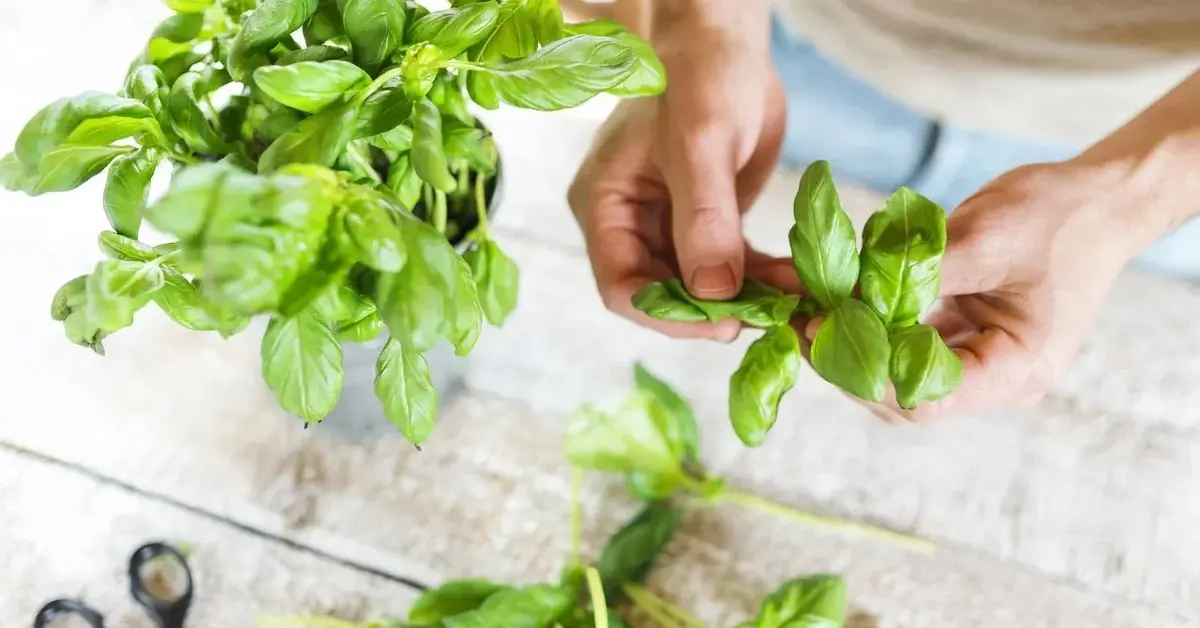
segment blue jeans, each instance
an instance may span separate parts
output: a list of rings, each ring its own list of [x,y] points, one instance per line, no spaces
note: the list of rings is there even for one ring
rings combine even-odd
[[[1020,165],[1061,161],[1076,155],[1083,146],[1016,139],[944,123],[910,109],[845,72],[806,43],[793,38],[782,24],[775,22],[772,33],[774,62],[783,81],[788,103],[787,124],[782,159],[785,166],[798,169],[820,158],[828,161],[837,177],[887,195],[901,185],[908,186],[950,210],[993,178]],[[1176,278],[1200,281],[1200,221],[1191,221],[1152,245],[1136,261],[1139,265]]]

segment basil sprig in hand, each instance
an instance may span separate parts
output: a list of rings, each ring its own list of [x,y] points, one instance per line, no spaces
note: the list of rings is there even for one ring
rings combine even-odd
[[[257,315],[270,318],[262,344],[262,374],[283,408],[307,421],[319,421],[335,406],[343,385],[342,344],[389,335],[377,362],[375,391],[388,416],[412,443],[423,443],[433,429],[438,400],[423,353],[445,341],[461,356],[473,350],[484,321],[500,326],[516,306],[519,271],[488,230],[488,213],[501,167],[494,140],[472,115],[469,100],[484,108],[508,105],[546,111],[576,106],[603,92],[624,97],[658,94],[666,86],[662,66],[648,45],[615,23],[564,24],[556,2],[517,0],[458,2],[439,12],[403,0],[166,0],[173,14],[152,31],[118,93],[88,92],[56,101],[37,112],[19,134],[13,151],[0,159],[0,187],[34,196],[72,190],[108,170],[102,205],[113,230],[100,235],[100,248],[109,259],[60,288],[50,308],[71,341],[103,354],[103,339],[133,322],[135,313],[152,302],[188,330],[240,333]],[[159,171],[172,177],[165,196],[150,200],[150,181]],[[141,241],[144,222],[172,240],[153,246]]]
[[[792,325],[792,319],[824,318],[811,345],[810,361],[818,375],[848,393],[870,402],[883,402],[891,382],[898,404],[907,410],[945,397],[960,384],[963,364],[935,329],[917,322],[938,296],[941,260],[946,246],[945,211],[909,188],[899,188],[864,225],[861,251],[849,216],[844,212],[827,163],[819,160],[808,167],[802,177],[793,207],[795,223],[788,234],[795,270],[808,296],[788,295],[748,279],[740,295],[729,301],[706,301],[693,298],[678,279],[647,284],[632,298],[636,309],[658,319],[684,322],[717,321],[732,317],[749,326],[766,330],[749,348],[730,381],[729,410],[733,428],[745,445],[759,446],[776,421],[780,400],[796,383],[803,359],[800,340]]]

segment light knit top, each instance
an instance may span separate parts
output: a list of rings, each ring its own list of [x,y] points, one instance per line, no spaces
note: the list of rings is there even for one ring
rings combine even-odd
[[[912,107],[951,122],[1023,137],[1090,142],[1111,131],[1200,67],[1200,0],[773,0],[793,33],[857,76]]]

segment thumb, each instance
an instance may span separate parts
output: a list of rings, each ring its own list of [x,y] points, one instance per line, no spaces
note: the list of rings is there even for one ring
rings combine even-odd
[[[941,264],[939,297],[949,297],[985,293],[997,290],[1005,284],[1008,270],[1008,261],[1012,258],[1009,249],[1012,244],[1011,239],[1002,237],[989,237],[987,224],[960,213],[965,207],[965,203],[947,221],[947,245]]]
[[[732,298],[740,292],[744,271],[744,244],[735,180],[737,172],[735,143],[732,135],[707,133],[675,144],[668,153],[663,173],[671,199],[672,213],[672,236],[682,280],[690,293],[698,298],[720,300]]]

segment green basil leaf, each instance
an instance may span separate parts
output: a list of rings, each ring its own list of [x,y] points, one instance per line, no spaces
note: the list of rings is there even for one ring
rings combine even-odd
[[[441,70],[444,59],[442,51],[435,46],[428,44],[422,43],[408,47],[400,61],[400,71],[403,89],[406,96],[413,101],[421,100],[430,92]]]
[[[203,76],[194,72],[187,72],[176,80],[170,91],[167,102],[167,107],[175,134],[184,141],[192,151],[202,154],[222,154],[228,151],[224,138],[220,134],[214,120],[210,119],[202,103],[206,95],[202,90]]]
[[[171,9],[179,13],[202,13],[215,3],[216,0],[165,0],[166,5]]]
[[[635,70],[635,54],[629,46],[613,38],[588,35],[573,35],[549,44],[529,56],[517,60],[496,62],[481,62],[482,70],[490,74],[495,89],[500,98],[511,105],[532,110],[551,111],[571,108],[582,104],[596,95],[612,89],[623,83]]]
[[[24,192],[31,193],[35,175],[28,172],[15,153],[9,153],[0,158],[0,188],[15,192]]]
[[[135,68],[127,77],[124,89],[126,96],[139,101],[146,105],[156,118],[162,109],[162,92],[167,86],[164,75],[160,69],[153,65],[142,65]]]
[[[455,348],[456,355],[460,357],[468,355],[474,347],[480,335],[484,317],[484,312],[480,303],[480,298],[471,269],[466,260],[459,258],[456,285],[456,304],[454,329],[450,339]]]
[[[520,276],[518,267],[502,250],[497,243],[491,240],[485,240],[463,255],[469,265],[476,285],[483,311],[489,323],[496,327],[501,326],[517,304]]]
[[[317,11],[303,28],[302,34],[306,43],[309,47],[336,39],[345,34],[340,11],[335,0],[319,0],[319,5]]]
[[[378,70],[396,51],[402,43],[404,37],[406,20],[406,8],[404,3],[393,0],[338,0],[338,5],[342,18],[344,29],[351,43],[356,64],[372,72]]]
[[[482,579],[448,581],[436,588],[424,591],[413,604],[408,616],[408,623],[424,626],[434,625],[447,618],[478,609],[489,597],[498,592],[511,589],[510,586]]]
[[[545,584],[515,589],[506,589],[489,596],[480,608],[443,619],[444,628],[494,628],[501,626],[508,628],[547,628],[570,609],[575,600],[574,592],[566,587]]]
[[[862,300],[892,329],[913,325],[937,298],[940,281],[940,265],[947,241],[945,212],[941,207],[907,187],[901,187],[894,192],[883,207],[868,220],[864,228],[859,280]]]
[[[450,58],[457,56],[486,37],[495,29],[499,15],[499,8],[494,2],[479,2],[431,13],[414,21],[409,32],[410,41],[429,43],[441,49],[445,57]]]
[[[203,12],[179,12],[165,19],[156,26],[151,35],[150,44],[153,45],[156,40],[179,44],[189,44],[200,36],[204,28],[205,17]],[[172,55],[163,56],[156,58],[152,51],[151,56],[152,61],[160,60]]]
[[[303,61],[290,64],[260,67],[254,71],[255,85],[272,98],[286,106],[309,113],[317,113],[343,97],[344,93],[370,84],[370,76],[352,62],[335,60],[322,62],[312,61]]]
[[[730,379],[729,411],[734,431],[746,445],[753,447],[761,445],[776,421],[782,396],[793,388],[799,376],[803,359],[798,336],[790,325],[780,325],[769,329],[749,347],[739,367]]]
[[[103,329],[92,320],[89,313],[87,287],[89,275],[81,275],[64,284],[54,295],[51,307],[51,314],[54,319],[63,322],[65,335],[74,344],[92,349],[97,355],[104,355],[105,352],[102,341],[110,332]]]
[[[279,57],[276,65],[283,66],[306,62],[323,62],[341,60],[348,56],[346,50],[334,46],[322,45],[317,45],[289,52]]]
[[[357,312],[359,305],[359,297],[352,287],[342,284],[329,284],[320,294],[310,301],[307,307],[313,311],[318,318],[325,321],[338,321],[353,315]]]
[[[487,61],[492,62],[525,57],[534,53],[538,48],[538,38],[522,2],[505,2],[500,5],[495,29],[481,42],[471,49],[469,57],[472,61]],[[467,90],[475,102],[486,109],[496,109],[499,105],[500,99],[491,76],[484,72],[470,71],[467,76]]]
[[[862,399],[877,403],[883,400],[887,390],[890,350],[886,329],[876,314],[859,300],[848,298],[838,303],[821,324],[811,347],[811,360],[815,371],[825,380]]]
[[[370,94],[361,107],[354,133],[355,139],[377,136],[388,132],[403,124],[411,116],[413,108],[412,102],[401,88],[385,88]]]
[[[567,25],[565,30],[572,34],[582,34],[611,37],[620,41],[632,49],[635,56],[635,69],[626,80],[608,92],[623,97],[650,96],[661,94],[665,90],[667,82],[666,71],[651,45],[617,22],[610,20],[595,20],[587,22]]]
[[[489,145],[491,138],[484,130],[472,127],[454,126],[444,131],[444,149],[449,166],[452,171],[460,172],[467,169],[478,170],[484,170],[492,166],[489,162],[492,156],[491,149]]]
[[[225,177],[238,171],[225,164],[215,163],[185,167],[174,174],[166,194],[148,207],[144,212],[146,220],[160,230],[182,239],[191,238],[199,235],[215,207],[223,201],[221,197],[222,187]]]
[[[593,404],[582,407],[569,419],[565,441],[566,456],[572,465],[586,469],[626,474],[639,471],[659,476],[677,476],[682,472],[679,459],[651,415],[648,398],[640,394],[630,396],[614,408]]]
[[[905,409],[913,409],[919,404],[940,400],[955,390],[962,381],[963,365],[958,355],[947,346],[937,330],[927,325],[919,324],[893,331],[889,338],[891,348],[890,367],[890,377],[895,389],[898,404]]]
[[[475,117],[470,113],[463,89],[457,76],[446,73],[440,73],[429,91],[428,97],[443,113],[444,117],[451,118],[460,122],[468,128],[473,130],[475,125]]]
[[[444,148],[441,113],[429,99],[421,99],[415,105],[413,115],[413,145],[411,153],[411,162],[418,176],[438,190],[448,193],[457,189],[457,180],[449,171]]]
[[[271,320],[264,335],[261,347],[262,375],[283,409],[307,422],[319,422],[334,408],[342,389],[344,377],[341,346],[328,326],[310,310],[291,318]]]
[[[844,582],[839,575],[814,575],[791,580],[764,599],[760,612],[751,625],[755,628],[841,628],[844,624],[848,604]]]
[[[680,475],[661,476],[639,471],[626,474],[626,488],[633,497],[641,501],[654,501],[667,499],[672,496],[681,483]]]
[[[854,225],[842,208],[827,161],[816,161],[808,167],[802,176],[793,206],[795,224],[789,232],[789,240],[797,273],[803,285],[825,310],[830,310],[841,300],[850,296],[858,279],[859,263]]]
[[[148,303],[153,294],[162,288],[164,278],[162,269],[157,263],[146,263],[121,260],[106,260],[99,263],[87,280],[87,318],[101,330],[112,332],[130,325],[136,312]]]
[[[343,218],[346,232],[360,259],[369,266],[384,272],[399,272],[406,262],[406,253],[404,241],[392,217],[392,212],[387,203],[378,197],[363,195],[352,200]]]
[[[164,268],[164,282],[162,288],[152,296],[154,302],[177,324],[194,331],[212,331],[218,328],[218,324],[204,307],[199,289],[183,275]]]
[[[387,185],[395,194],[398,200],[405,208],[412,210],[420,199],[422,192],[423,182],[411,165],[409,154],[402,154],[391,164],[388,175]]]
[[[248,327],[251,322],[251,317],[243,315],[234,311],[220,303],[204,297],[205,292],[204,283],[201,279],[193,279],[192,283],[202,295],[201,304],[215,325],[215,330],[224,338],[228,338]]]
[[[333,166],[350,141],[354,132],[358,109],[351,101],[331,106],[301,122],[270,145],[259,159],[259,172],[269,173],[287,164],[311,164],[328,167]]]
[[[563,37],[564,33],[564,26],[562,13],[558,0],[526,0],[523,4],[538,39],[542,45],[546,45]]]
[[[336,168],[349,174],[351,182],[370,187],[377,186],[383,182],[373,163],[372,147],[364,140],[353,140],[347,144],[345,150],[335,163]]]
[[[143,212],[146,206],[152,177],[163,156],[157,149],[144,147],[134,152],[119,156],[112,161],[108,171],[108,177],[103,198],[105,212],[110,224],[117,233],[134,239],[138,237]]]
[[[387,341],[377,361],[374,388],[377,398],[381,401],[386,415],[397,427],[403,436],[410,442],[418,446],[426,440],[432,432],[437,418],[438,396],[431,379],[428,365],[420,352],[393,337]]]
[[[258,124],[253,127],[256,136],[268,142],[273,142],[293,129],[306,119],[305,115],[292,109],[281,108],[273,112],[268,113]]]
[[[318,0],[262,0],[256,8],[244,17],[237,34],[232,43],[225,64],[232,78],[241,82],[249,70],[251,59],[257,53],[266,51],[304,25],[317,12]]]
[[[153,262],[163,255],[150,247],[136,240],[110,231],[103,231],[98,238],[98,242],[101,252],[111,259],[139,262]]]
[[[375,338],[381,333],[384,327],[382,320],[378,315],[374,302],[359,295],[354,309],[350,316],[337,322],[334,326],[335,334],[340,342],[366,342]]]
[[[382,149],[403,152],[411,150],[413,138],[413,132],[411,128],[403,124],[401,124],[391,130],[382,134],[366,138],[371,145],[378,147]]]
[[[147,106],[138,100],[97,92],[85,92],[77,96],[58,100],[43,108],[29,120],[18,136],[14,152],[26,171],[35,174],[45,156],[69,143],[68,139],[84,122],[97,121],[84,129],[93,129],[85,135],[102,141],[92,143],[97,145],[106,144],[129,137],[147,127],[140,123],[133,128],[126,124],[118,124],[119,128],[110,132],[95,132],[115,122],[125,120],[152,121],[153,115]]]
[[[669,385],[639,363],[634,366],[634,380],[637,389],[649,399],[649,409],[651,417],[669,445],[674,455],[681,461],[692,462],[698,458],[700,433],[697,421],[689,404]]]
[[[606,601],[611,604],[624,597],[622,590],[627,584],[641,584],[649,572],[655,561],[673,538],[684,513],[683,508],[666,503],[650,503],[619,531],[611,537],[596,563],[596,568],[604,585]]]
[[[648,282],[633,295],[632,303],[636,309],[655,319],[687,323],[708,321],[710,317],[694,301],[678,279],[674,278],[665,282]]]
[[[134,151],[131,147],[71,145],[65,145],[45,155],[41,163],[38,173],[31,187],[31,193],[35,195],[73,190],[97,175],[102,171],[117,157]]]
[[[456,320],[459,265],[459,256],[442,235],[431,226],[409,215],[401,214],[397,216],[400,231],[404,238],[408,261],[398,273],[380,273],[375,286],[375,301],[381,316],[393,334],[418,353],[428,352],[441,338],[453,338]]]

